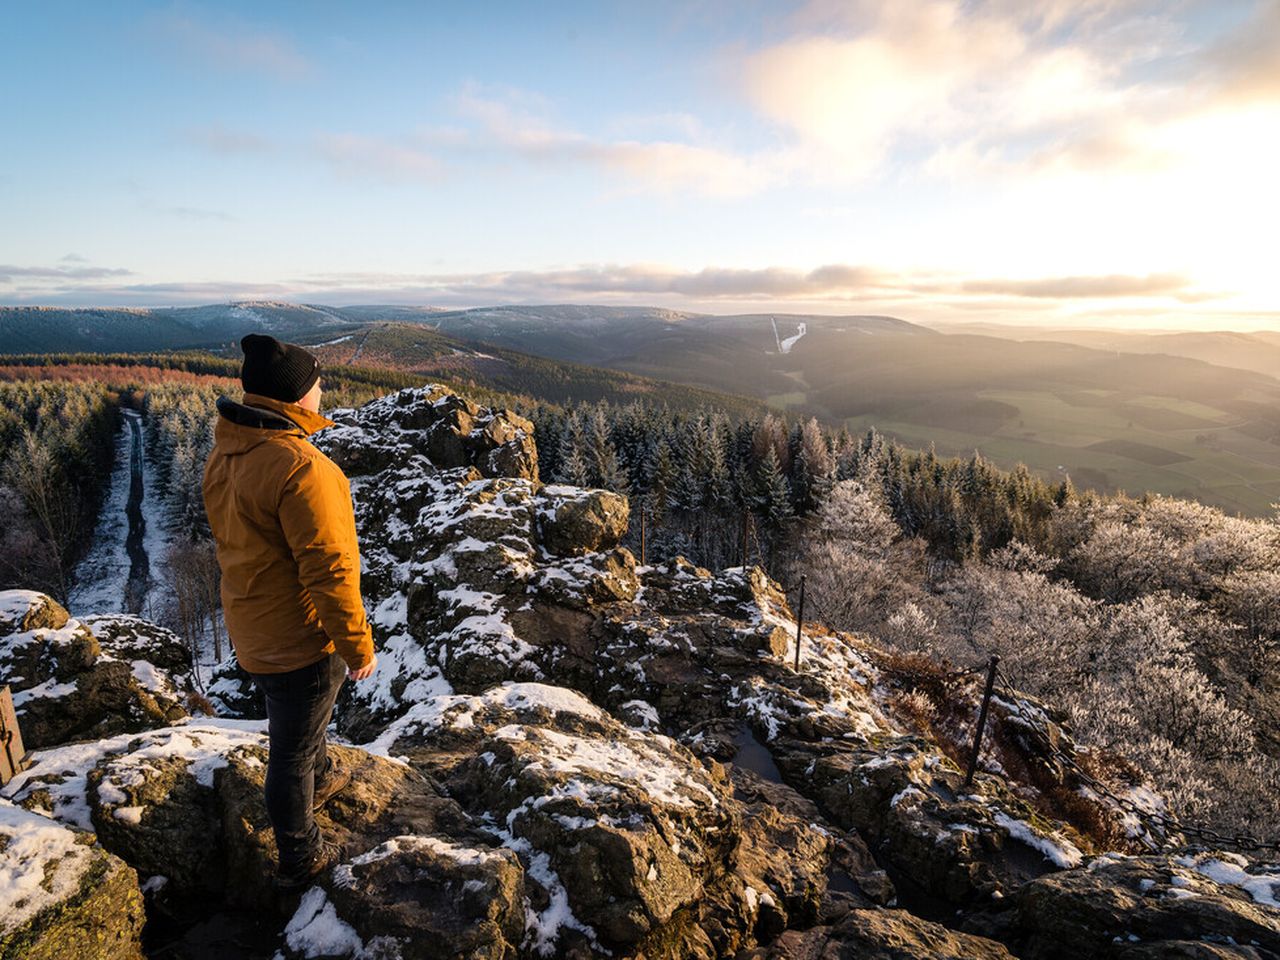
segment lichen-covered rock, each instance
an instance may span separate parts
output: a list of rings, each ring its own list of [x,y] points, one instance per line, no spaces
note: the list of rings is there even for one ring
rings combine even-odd
[[[1020,955],[1037,960],[1061,960],[1082,956],[1103,958],[1140,956],[1182,957],[1213,956],[1212,951],[1232,950],[1217,955],[1248,957],[1280,956],[1280,871],[1232,853],[1208,852],[1178,856],[1127,856],[1111,854],[1093,861],[1088,867],[1047,876],[1024,886],[1016,895],[1014,940]]]
[[[362,584],[380,655],[374,683],[351,687],[343,694],[342,730],[357,740],[370,739],[407,704],[450,689],[478,692],[502,680],[545,680],[566,636],[546,628],[566,611],[633,599],[639,588],[634,556],[617,545],[619,517],[625,518],[625,501],[602,491],[583,491],[580,498],[552,494],[532,480],[518,476],[486,476],[474,465],[442,469],[422,451],[389,460],[377,470],[351,479],[364,565]],[[596,527],[583,520],[577,527],[591,527],[590,542],[597,550],[580,543],[563,557],[543,541],[539,517],[555,514],[555,507],[580,503],[610,503]],[[386,414],[369,406],[350,417],[350,430],[371,430],[369,423]],[[317,435],[317,444],[328,450],[331,430]],[[406,418],[414,417],[412,405],[393,408]]]
[[[548,551],[556,555],[569,556],[607,550],[616,546],[629,527],[629,507],[626,498],[605,490],[585,490],[581,488],[561,485],[548,485],[541,490],[544,503],[538,514],[540,539]]]
[[[416,706],[390,728],[382,741],[392,754],[402,754],[439,777],[448,792],[473,813],[493,818],[492,834],[522,856],[533,891],[539,943],[549,948],[564,926],[611,950],[637,946],[656,935],[682,911],[696,912],[708,889],[727,877],[728,857],[736,844],[739,816],[723,773],[707,767],[669,738],[625,727],[583,697],[568,690],[536,684],[506,684],[478,696],[445,695]]]
[[[191,659],[179,639],[169,631],[135,617],[109,616],[76,620],[48,596],[30,591],[0,591],[0,629],[14,628],[0,636],[0,677],[10,686],[25,745],[33,749],[62,743],[72,739],[108,736],[123,731],[135,731],[168,724],[188,715],[184,704],[192,688]]]
[[[141,935],[144,918],[143,905],[135,871],[94,843],[93,835],[77,831],[0,799],[0,960],[135,960],[142,960]]]
[[[214,773],[227,764],[227,755],[238,746],[264,743],[263,725],[222,719],[176,725],[136,735],[127,734],[101,740],[71,744],[36,753],[31,766],[3,788],[2,795],[21,805],[85,831],[94,830],[103,846],[147,877],[163,876],[171,893],[179,898],[221,895],[225,887],[225,846],[219,842],[221,815],[214,788]]]
[[[786,931],[771,947],[758,949],[746,955],[742,960],[1013,960],[1014,955],[998,942],[954,931],[901,910],[853,910],[836,925],[818,927],[803,931]],[[1076,958],[1090,955],[1078,952]]]

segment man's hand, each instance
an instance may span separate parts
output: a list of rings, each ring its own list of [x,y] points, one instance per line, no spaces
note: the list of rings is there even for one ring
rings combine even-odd
[[[377,657],[375,653],[373,657],[367,665],[358,670],[348,670],[348,677],[352,680],[357,681],[361,681],[372,675],[377,665]]]

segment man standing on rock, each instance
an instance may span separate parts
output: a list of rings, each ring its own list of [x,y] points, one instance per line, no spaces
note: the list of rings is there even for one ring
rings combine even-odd
[[[241,340],[243,403],[220,397],[214,445],[204,472],[203,494],[221,571],[221,595],[227,631],[239,661],[266,699],[270,748],[264,798],[279,852],[277,884],[283,890],[301,889],[336,859],[337,847],[322,838],[313,814],[348,783],[352,773],[334,763],[326,748],[326,731],[344,675],[360,681],[374,673],[376,657],[360,590],[360,558],[349,484],[339,467],[309,442],[308,436],[333,422],[320,415],[319,361],[304,348],[252,333]]]

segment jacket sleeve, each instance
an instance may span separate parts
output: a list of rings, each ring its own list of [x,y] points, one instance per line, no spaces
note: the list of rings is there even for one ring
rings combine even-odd
[[[290,474],[283,485],[278,513],[282,529],[296,563],[301,583],[309,592],[325,632],[350,669],[359,670],[373,659],[373,642],[360,591],[360,558],[349,484],[337,467],[321,459],[309,457]]]

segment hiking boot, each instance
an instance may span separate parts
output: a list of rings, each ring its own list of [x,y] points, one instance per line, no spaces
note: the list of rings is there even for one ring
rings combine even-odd
[[[317,777],[313,797],[313,811],[320,811],[329,800],[346,787],[352,779],[352,773],[350,769],[330,759],[323,779]]]
[[[336,843],[322,838],[318,850],[310,859],[287,871],[277,870],[274,880],[274,886],[277,891],[285,894],[298,893],[307,887],[322,873],[340,860],[341,851]]]

